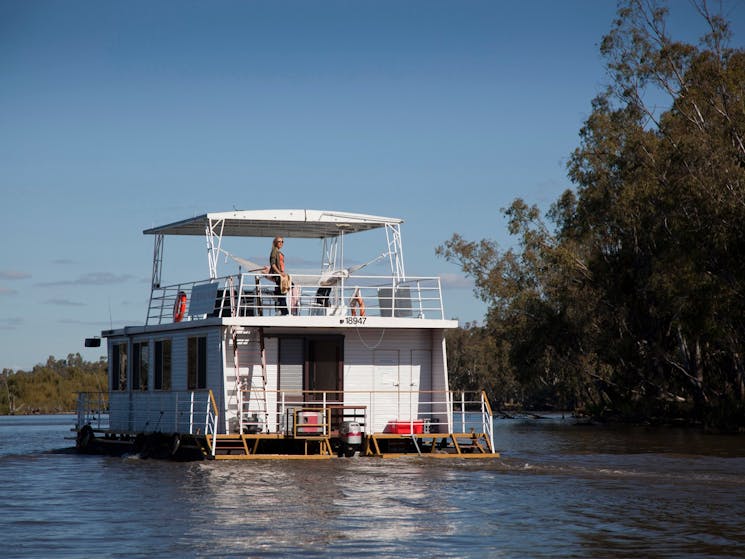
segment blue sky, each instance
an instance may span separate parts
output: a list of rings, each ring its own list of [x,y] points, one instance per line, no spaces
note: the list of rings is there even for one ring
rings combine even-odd
[[[434,256],[435,247],[457,232],[470,239],[493,238],[506,247],[510,242],[500,210],[518,196],[546,208],[569,184],[565,167],[593,98],[607,81],[597,47],[615,15],[616,2],[600,0],[529,1],[173,1],[1,1],[0,6],[0,189],[2,208],[0,256],[0,367],[27,370],[51,355],[60,358],[78,351],[87,359],[97,359],[102,351],[83,348],[83,339],[107,328],[144,322],[151,269],[152,239],[141,230],[210,211],[282,208],[334,209],[404,218],[403,236],[408,274],[444,276],[446,315],[465,321],[481,320],[484,310],[456,266]],[[688,3],[674,2],[670,27],[674,34],[698,37],[698,23]],[[194,264],[199,276],[207,276],[203,240],[189,239],[191,251],[176,252],[179,265]],[[244,257],[265,260],[269,245],[265,241],[228,248]],[[725,3],[738,40],[745,21],[745,3]],[[308,260],[308,248],[287,244],[288,267]]]

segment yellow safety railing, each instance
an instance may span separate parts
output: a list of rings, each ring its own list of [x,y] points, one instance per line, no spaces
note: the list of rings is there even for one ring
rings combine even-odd
[[[206,438],[209,448],[210,453],[214,458],[216,451],[216,442],[219,416],[219,412],[213,391],[209,389],[209,399],[211,406],[211,415],[208,411],[207,417],[205,419],[205,430]],[[210,442],[210,434],[212,438]]]

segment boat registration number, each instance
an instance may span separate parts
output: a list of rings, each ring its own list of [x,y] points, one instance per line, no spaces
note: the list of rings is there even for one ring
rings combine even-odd
[[[346,324],[353,325],[358,325],[356,326],[364,325],[366,322],[366,317],[362,317],[350,316],[349,317],[345,317],[345,320]]]

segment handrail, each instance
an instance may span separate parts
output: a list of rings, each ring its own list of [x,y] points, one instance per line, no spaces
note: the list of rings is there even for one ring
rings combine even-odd
[[[406,425],[411,433],[429,430],[442,433],[477,431],[491,436],[491,409],[483,392],[460,392],[457,397],[452,391],[424,390],[355,390],[335,391],[309,390],[303,391],[266,389],[265,394],[270,405],[266,408],[250,407],[241,411],[243,417],[252,419],[243,423],[252,425],[258,433],[293,434],[293,424],[284,419],[289,411],[317,411],[339,409],[344,411],[332,420],[331,430],[343,419],[363,416],[367,432],[384,431],[393,425],[397,430]],[[390,416],[381,416],[381,410],[392,410]]]
[[[358,293],[364,303],[366,317],[375,316],[397,318],[417,318],[444,319],[441,282],[438,277],[409,277],[404,280],[391,276],[368,276],[356,275],[329,280],[317,275],[299,275],[294,277],[292,290],[284,294],[276,294],[276,284],[270,275],[259,273],[242,273],[242,274],[156,287],[152,288],[146,324],[167,324],[174,320],[172,309],[180,292],[186,292],[190,304],[183,320],[196,320],[211,316],[229,317],[272,316],[283,314],[294,316],[331,316],[354,317],[351,301]],[[216,294],[214,308],[210,312],[198,314],[192,308],[192,292],[197,286],[214,285]]]
[[[486,411],[489,416],[493,416],[493,413],[486,393],[483,389],[481,392],[482,401],[484,402],[486,409]]]
[[[175,433],[199,435],[205,433],[213,434],[219,431],[219,412],[214,396],[206,389],[196,391],[111,391],[108,395],[108,412],[105,423],[99,427],[119,433]],[[79,395],[79,409],[87,405],[83,402],[92,400],[95,393],[87,393]],[[137,393],[136,400],[130,397]]]
[[[491,447],[493,453],[495,447],[494,443],[493,422],[493,414],[488,397],[485,391],[481,390],[482,410],[482,416],[484,428],[484,433],[487,434]]]
[[[429,390],[389,390],[301,391],[267,390],[268,404],[265,409],[254,408],[226,410],[228,421],[222,419],[213,390],[194,391],[142,391],[138,392],[112,391],[105,411],[98,403],[103,402],[105,393],[81,393],[78,399],[78,429],[87,424],[122,435],[159,432],[189,434],[205,437],[209,452],[215,456],[218,437],[238,413],[257,415],[254,424],[258,433],[304,437],[296,429],[298,412],[319,412],[324,414],[324,420],[309,424],[307,428],[317,428],[322,436],[329,436],[336,432],[344,421],[353,421],[362,424],[364,432],[369,434],[390,432],[404,434],[429,433],[483,433],[494,450],[493,412],[485,392],[461,392]],[[139,396],[135,401],[130,397],[135,393]]]
[[[210,418],[209,415],[206,419],[205,432],[207,442],[210,449],[210,452],[213,457],[216,455],[216,442],[218,427],[219,412],[213,391],[210,388],[209,393],[209,398],[212,408],[212,413],[211,415],[212,423],[211,427],[212,441],[209,441],[209,430],[207,427]]]
[[[108,393],[102,392],[82,392],[78,394],[77,403],[76,426],[79,429],[85,425],[89,425],[95,429],[104,429],[108,427],[109,407],[109,402]]]
[[[210,401],[212,405],[213,411],[217,416],[219,414],[216,401],[214,395],[213,391],[210,389],[209,391],[209,395]]]

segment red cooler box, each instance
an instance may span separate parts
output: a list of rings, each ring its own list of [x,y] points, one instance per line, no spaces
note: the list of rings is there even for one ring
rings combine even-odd
[[[423,434],[424,420],[418,420],[408,421],[400,420],[389,421],[389,422],[384,430],[385,433],[404,434]]]

